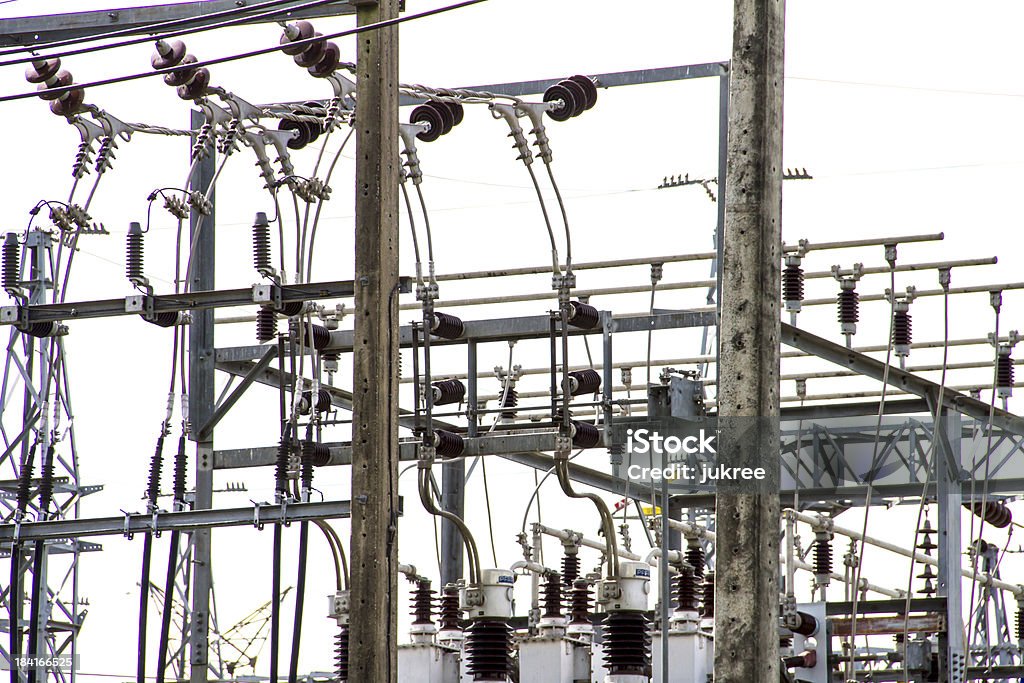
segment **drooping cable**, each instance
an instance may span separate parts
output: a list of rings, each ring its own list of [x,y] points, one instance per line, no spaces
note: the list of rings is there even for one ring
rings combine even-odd
[[[852,646],[856,639],[857,627],[859,593],[865,546],[864,538],[866,534],[873,493],[875,472],[878,464],[881,429],[884,414],[893,349],[893,328],[896,296],[891,296],[890,302],[889,327],[887,337],[886,353],[879,407],[876,419],[872,450],[871,466],[868,472],[865,497],[865,512],[857,556],[857,564],[854,570],[850,640],[851,646],[849,656],[847,674],[852,676],[855,669],[855,656],[856,648]],[[890,291],[895,292],[896,246],[886,245],[886,259],[889,265],[890,283]]]
[[[993,343],[995,350],[992,387],[986,429],[985,470],[980,510],[986,510],[989,485],[988,478],[990,473],[995,405],[999,373],[999,338],[1002,291],[991,292],[991,303],[994,310],[994,322]],[[976,492],[977,472],[977,449],[975,444],[972,448],[971,491],[971,501],[973,506]],[[985,516],[981,515],[978,533],[974,533],[976,514],[972,514],[969,533],[969,538],[973,544],[975,538],[982,539],[986,520]],[[967,633],[969,634],[973,625],[973,613],[977,581],[972,581],[968,616]],[[971,552],[971,567],[973,572],[977,573],[979,552]],[[964,658],[968,655],[969,644],[965,638]]]
[[[935,455],[939,436],[948,362],[949,344],[949,283],[948,279],[943,282],[943,356],[938,396],[934,411],[932,437],[925,463],[926,474],[918,507],[914,529],[914,539],[911,545],[910,562],[905,603],[903,630],[903,644],[908,643],[909,625],[909,611],[913,588],[914,569],[916,556],[913,550],[918,546],[918,535],[921,528],[926,502],[928,498],[927,493],[931,482],[932,462],[936,468],[945,466],[945,459],[936,459]],[[904,682],[909,683],[909,673],[904,666]]]
[[[361,26],[347,30],[292,42],[285,45],[278,45],[172,67],[122,76],[118,76],[70,86],[51,89],[47,92],[58,95],[80,88],[90,88],[142,79],[188,69],[197,69],[278,52],[286,47],[293,48],[303,45],[307,47],[319,42],[363,33],[397,25],[481,3],[488,0],[465,0],[451,5]],[[32,98],[38,96],[38,92],[33,91],[10,95],[0,96],[0,102]]]
[[[459,530],[466,548],[469,567],[469,582],[473,584],[478,583],[481,575],[480,571],[481,567],[476,543],[466,524],[459,516],[437,507],[434,501],[434,494],[430,487],[429,466],[420,466],[418,476],[418,488],[421,502],[430,514],[441,517],[449,521]]]
[[[312,281],[312,275],[313,251],[322,208],[325,201],[321,198],[318,203],[314,216],[313,223],[310,230],[309,241],[309,251],[306,272],[308,281]],[[354,129],[350,129],[336,153],[328,169],[324,182],[325,187],[329,187],[330,180],[336,166],[342,155],[342,153],[353,134]]]

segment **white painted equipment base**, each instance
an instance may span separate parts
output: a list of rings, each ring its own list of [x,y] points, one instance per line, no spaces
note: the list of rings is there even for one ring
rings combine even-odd
[[[403,683],[461,683],[460,672],[461,653],[433,644],[403,644],[398,647],[398,666],[399,680]]]

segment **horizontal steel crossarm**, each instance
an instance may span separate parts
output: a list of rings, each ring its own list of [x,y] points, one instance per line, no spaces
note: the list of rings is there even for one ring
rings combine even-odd
[[[0,324],[24,324],[131,315],[165,313],[228,307],[249,306],[261,303],[281,304],[342,297],[351,297],[354,292],[353,281],[333,281],[315,283],[272,286],[272,293],[266,302],[255,296],[253,287],[234,289],[202,291],[179,294],[166,294],[144,297],[144,304],[136,309],[128,304],[138,297],[36,305],[24,307],[12,306],[0,308]],[[410,278],[403,277],[400,282],[400,291],[409,292]]]
[[[154,531],[160,532],[173,530],[186,531],[215,527],[237,526],[349,517],[351,508],[349,501],[330,501],[317,503],[296,503],[285,506],[268,504],[255,507],[211,509],[161,513],[155,516],[151,514],[133,514],[119,517],[85,518],[23,523],[19,531],[19,541],[26,541],[62,538],[143,533]],[[15,524],[0,525],[0,543],[10,543],[14,540]]]
[[[885,380],[885,363],[782,322],[781,339],[782,343],[857,372],[867,377],[881,381]],[[890,365],[887,381],[890,386],[931,401],[938,400],[940,388],[938,384]],[[991,405],[982,401],[945,388],[942,395],[943,407],[987,423]],[[993,426],[1018,435],[1024,435],[1024,418],[995,407],[993,419]]]
[[[499,434],[464,439],[463,457],[471,457],[479,455],[506,455],[529,451],[549,451],[555,449],[557,433],[553,430],[548,432]],[[277,454],[277,446],[261,447],[214,451],[214,469],[229,469],[268,466],[274,464]],[[331,455],[327,466],[350,465],[352,454],[351,444],[346,443],[327,443]],[[421,442],[417,440],[400,442],[400,460],[411,461],[417,458],[417,447]]]
[[[195,18],[188,27],[197,27],[225,20],[229,17],[204,18],[211,14],[243,8],[238,15],[233,15],[229,18],[241,17],[245,11],[243,3],[238,0],[203,0],[191,2],[180,2],[150,6],[11,18],[0,21],[0,46],[34,45],[66,39],[98,35],[113,31],[125,31],[124,36],[151,33],[153,23]],[[340,2],[303,10],[291,10],[292,5],[301,4],[301,0],[276,6],[281,20],[353,14],[355,10],[351,4]],[[249,23],[270,22],[269,17],[240,22]],[[256,7],[249,10],[250,14],[268,10]]]
[[[454,340],[431,337],[431,346],[455,345],[473,341],[478,343],[516,341],[547,338],[550,333],[550,317],[546,315],[471,321],[464,321],[465,334]],[[653,315],[648,314],[613,316],[612,331],[616,333],[655,331],[659,330],[715,326],[715,313],[711,311],[678,311]],[[254,345],[250,346],[220,348],[216,350],[216,362],[247,361],[263,358],[266,346]],[[354,344],[354,332],[350,330],[332,332],[332,340],[327,349],[340,353],[351,352]],[[402,348],[412,348],[412,327],[407,325],[399,328],[399,343]],[[570,336],[594,334],[602,334],[601,326],[591,329],[568,328]]]

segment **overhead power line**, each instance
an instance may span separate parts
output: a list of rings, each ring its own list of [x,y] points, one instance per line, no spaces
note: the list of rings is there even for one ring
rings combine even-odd
[[[268,0],[264,2],[249,6],[242,6],[208,14],[156,22],[147,27],[153,31],[172,28],[223,17],[245,15],[244,19],[234,23],[266,17],[281,11],[290,11],[311,8],[316,6],[338,2],[338,0],[320,0],[290,7],[268,13],[251,14],[255,11],[292,3],[297,0]],[[132,26],[95,35],[91,35],[39,44],[20,46],[0,51],[0,57],[27,52],[36,53],[41,50],[47,50],[139,33],[139,27]],[[216,24],[194,28],[162,37],[172,37],[219,27],[227,24]],[[104,46],[99,49],[118,47],[152,40],[151,34],[136,40],[109,46]],[[38,57],[30,56],[21,59],[0,63],[3,66],[27,62]],[[47,55],[47,57],[58,56],[69,56],[83,52],[70,52],[60,55]],[[10,3],[15,0],[3,0]]]
[[[488,0],[466,0],[459,3],[393,19],[378,22],[343,31],[290,42],[285,45],[277,45],[242,53],[155,70],[83,83],[78,83],[67,86],[48,89],[47,94],[55,97],[72,90],[97,87],[136,80],[156,76],[160,76],[184,70],[190,70],[254,57],[281,51],[284,47],[290,48],[363,33],[404,23],[481,3]],[[37,97],[38,91],[33,91],[0,97],[0,102],[12,101]]]

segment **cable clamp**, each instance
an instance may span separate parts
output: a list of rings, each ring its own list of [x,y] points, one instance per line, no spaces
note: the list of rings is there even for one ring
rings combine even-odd
[[[261,518],[261,506],[265,504],[251,499],[250,500],[254,507],[253,526],[258,530],[263,530],[265,525],[265,524]]]
[[[133,540],[134,534],[131,530],[131,513],[123,509],[119,510],[123,513],[124,517],[123,532],[123,536],[129,540]]]
[[[159,538],[161,535],[161,531],[158,527],[158,516],[162,511],[155,507],[151,511],[151,532],[154,538]]]

